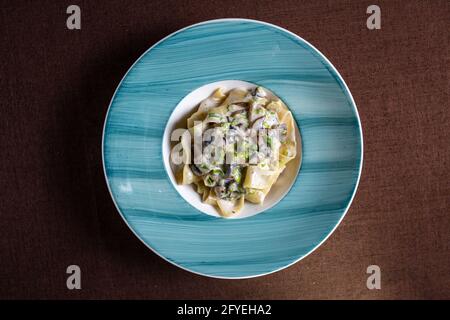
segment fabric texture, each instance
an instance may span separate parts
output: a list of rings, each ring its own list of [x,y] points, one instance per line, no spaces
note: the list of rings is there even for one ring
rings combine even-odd
[[[381,9],[381,30],[368,30],[366,25],[368,1],[192,1],[76,1],[81,9],[81,30],[68,30],[66,9],[71,3],[64,1],[2,1],[0,37],[2,41],[0,72],[0,298],[103,299],[107,298],[178,299],[224,298],[229,299],[431,299],[450,298],[449,133],[450,1],[376,1]],[[225,17],[243,17],[270,22],[294,32],[314,45],[333,63],[345,80],[356,102],[362,122],[364,142],[364,160],[362,176],[355,199],[343,222],[322,246],[302,261],[280,272],[259,278],[231,281],[206,278],[186,272],[166,262],[146,248],[130,231],[117,213],[106,186],[101,162],[101,140],[104,118],[111,98],[121,78],[136,59],[150,46],[167,35],[185,26],[202,21]],[[79,265],[82,273],[82,290],[66,289],[66,267],[73,264]],[[366,285],[368,265],[378,265],[381,269],[381,290],[368,290]]]

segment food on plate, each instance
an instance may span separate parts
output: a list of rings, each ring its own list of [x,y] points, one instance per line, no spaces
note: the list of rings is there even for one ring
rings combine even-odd
[[[245,200],[261,205],[287,164],[297,156],[295,125],[292,114],[284,103],[265,88],[259,86],[251,89],[235,88],[226,93],[219,87],[211,95],[200,103],[195,111],[187,120],[187,129],[181,136],[181,164],[176,169],[177,183],[182,184],[193,184],[205,203],[216,206],[222,216],[229,217],[239,213],[245,205]]]

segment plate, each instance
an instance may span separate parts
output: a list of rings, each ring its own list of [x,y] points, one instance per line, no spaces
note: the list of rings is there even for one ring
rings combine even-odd
[[[231,279],[255,277],[275,272],[291,265],[308,255],[327,239],[344,217],[356,192],[362,167],[363,144],[361,126],[356,106],[348,87],[331,62],[307,41],[280,27],[259,21],[244,19],[222,19],[207,21],[184,28],[166,37],[147,50],[131,67],[120,83],[111,101],[104,125],[102,147],[104,173],[111,196],[122,218],[139,239],[161,257],[183,269],[206,276]],[[185,200],[172,183],[163,160],[163,138],[167,123],[174,109],[188,94],[205,85],[224,80],[243,81],[266,87],[285,102],[293,114],[302,138],[302,162],[299,174],[282,200],[261,213],[242,219],[224,219],[203,213]]]

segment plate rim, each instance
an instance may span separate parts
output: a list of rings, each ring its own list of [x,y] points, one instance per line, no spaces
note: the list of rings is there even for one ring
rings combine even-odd
[[[324,54],[308,41],[296,34],[280,26],[260,20],[244,18],[221,18],[202,21],[186,26],[171,33],[156,42],[142,53],[133,63],[128,69],[121,79],[114,92],[109,103],[105,117],[102,132],[101,150],[102,156],[102,164],[104,176],[109,193],[118,213],[127,226],[138,239],[149,249],[158,256],[175,266],[191,273],[211,278],[232,280],[247,279],[265,276],[288,268],[302,260],[318,249],[335,231],[346,215],[356,195],[362,174],[364,158],[364,143],[362,126],[357,106],[352,94],[345,81],[337,69]],[[353,106],[357,121],[360,137],[361,154],[360,155],[360,163],[358,171],[358,176],[350,199],[339,220],[328,234],[315,246],[302,256],[295,260],[283,266],[268,272],[245,276],[221,276],[204,273],[187,268],[165,257],[143,240],[129,223],[120,209],[113,194],[106,171],[105,160],[105,137],[106,127],[111,109],[112,104],[123,82],[135,65],[149,52],[161,43],[173,36],[186,30],[200,25],[218,22],[224,22],[226,21],[237,21],[257,23],[274,28],[287,33],[297,39],[309,46],[317,54],[330,66],[343,86]]]

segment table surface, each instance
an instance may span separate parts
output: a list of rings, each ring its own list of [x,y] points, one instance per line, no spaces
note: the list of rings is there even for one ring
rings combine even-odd
[[[0,71],[0,298],[146,298],[305,299],[395,299],[450,298],[449,133],[449,93],[450,57],[449,53],[450,1],[376,1],[381,9],[381,30],[366,29],[367,1],[215,1],[166,1],[76,1],[81,9],[81,30],[67,30],[66,25],[68,1],[2,1],[0,37],[2,41]],[[243,280],[218,280],[194,275],[169,264],[147,249],[129,230],[116,211],[105,184],[101,158],[101,141],[103,121],[112,95],[121,78],[130,66],[146,49],[165,36],[181,28],[200,21],[224,17],[242,17],[262,20],[282,26],[308,40],[330,59],[348,84],[359,110],[364,133],[364,165],[358,192],[343,222],[322,246],[302,261],[280,272],[259,278]],[[80,265],[82,273],[82,290],[66,289],[66,267],[72,264]],[[368,290],[366,268],[373,263],[381,268],[381,290]]]

